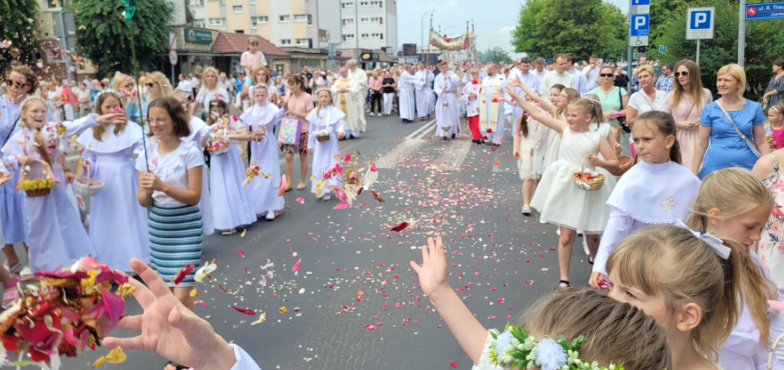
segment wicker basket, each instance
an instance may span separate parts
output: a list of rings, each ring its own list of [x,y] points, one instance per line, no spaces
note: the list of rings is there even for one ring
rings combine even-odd
[[[619,161],[620,166],[620,170],[614,173],[612,174],[616,176],[621,176],[627,172],[634,164],[634,160],[633,157],[629,156],[621,156],[616,159]]]
[[[330,135],[324,135],[322,136],[317,136],[316,139],[320,142],[325,142],[330,140]]]
[[[37,189],[25,190],[26,195],[29,197],[37,197],[46,196],[50,194],[51,190],[51,188],[44,188],[40,189]]]
[[[89,197],[97,195],[102,189],[104,185],[101,181],[96,179],[92,179],[90,174],[88,171],[88,178],[80,177],[76,179],[72,184],[74,191],[84,197]]]
[[[584,171],[585,169],[584,165],[588,155],[586,155],[583,159],[580,172],[576,172],[572,174],[572,179],[576,186],[580,189],[588,191],[597,191],[601,189],[603,185],[605,179],[604,175],[600,173],[590,178],[587,177],[593,176],[589,173]]]

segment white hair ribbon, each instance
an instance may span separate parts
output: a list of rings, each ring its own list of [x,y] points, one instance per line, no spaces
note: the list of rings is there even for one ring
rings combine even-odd
[[[696,237],[705,243],[720,257],[725,260],[729,258],[731,252],[730,248],[724,245],[723,241],[719,238],[709,233],[705,232],[698,232],[693,230],[685,223],[681,220],[678,220],[674,225],[687,230],[693,234]]]

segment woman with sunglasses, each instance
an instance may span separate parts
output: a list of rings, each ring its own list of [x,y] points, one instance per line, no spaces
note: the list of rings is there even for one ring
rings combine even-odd
[[[616,132],[616,138],[621,145],[623,154],[628,155],[630,152],[629,133],[618,134],[621,129],[618,117],[626,117],[629,100],[629,96],[626,89],[615,86],[615,75],[611,66],[605,65],[601,67],[599,75],[599,86],[590,91],[589,93],[597,95],[602,106],[603,113],[607,120]]]
[[[7,168],[12,174],[12,179],[0,187],[0,219],[2,223],[2,229],[4,242],[3,251],[5,255],[4,267],[13,272],[19,272],[24,266],[15,251],[13,245],[20,242],[25,243],[27,234],[24,207],[24,201],[25,193],[13,190],[22,174],[17,169]],[[29,67],[22,65],[11,68],[5,80],[6,84],[5,93],[0,98],[0,147],[4,146],[14,131],[19,130],[20,106],[23,101],[34,93],[38,86],[38,77]]]
[[[705,106],[713,101],[710,90],[702,86],[699,68],[696,63],[690,60],[682,60],[676,64],[672,89],[667,96],[662,111],[672,115],[676,123],[676,136],[681,152],[682,164],[687,168],[692,168],[695,149],[697,144],[699,119]]]
[[[144,84],[147,90],[147,95],[144,100],[143,105],[143,116],[147,117],[147,109],[151,101],[165,96],[169,96],[172,94],[172,90],[168,81],[168,80],[163,73],[156,71],[147,75],[146,81]]]

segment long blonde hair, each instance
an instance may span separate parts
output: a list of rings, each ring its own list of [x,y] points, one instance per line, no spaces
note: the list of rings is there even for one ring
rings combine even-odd
[[[161,97],[163,97],[171,95],[172,89],[170,85],[168,80],[164,74],[158,71],[154,71],[147,76],[148,81],[152,81],[156,83],[160,86],[161,90]]]
[[[217,69],[213,67],[208,67],[203,70],[202,75],[202,79],[206,81],[206,74],[209,73],[213,73],[215,77],[215,85],[211,87],[206,86],[205,82],[203,86],[206,90],[217,90],[219,87],[219,73]]]
[[[611,362],[617,365],[622,363],[624,368],[642,370],[659,370],[671,367],[671,351],[668,343],[665,329],[656,323],[655,319],[632,305],[616,301],[604,294],[593,290],[572,288],[558,290],[541,298],[522,315],[519,324],[529,330],[529,334],[541,340],[546,336],[557,340],[561,335],[569,341],[584,335],[584,342],[579,346],[580,357],[584,360],[591,362],[595,361],[604,366],[608,366]]]
[[[774,202],[769,190],[746,169],[738,168],[726,168],[707,175],[703,180],[692,208],[692,212],[686,222],[691,228],[697,231],[706,231],[710,218],[725,220],[740,216],[762,205],[773,208]],[[749,253],[745,248],[741,248],[741,257],[743,270],[738,281],[740,292],[746,303],[746,309],[750,310],[755,323],[759,329],[765,345],[770,345],[769,335],[770,321],[767,315],[767,300],[776,298],[777,294],[776,288],[764,276],[764,272],[752,259]],[[710,210],[715,208],[719,210],[721,214],[716,216],[709,215]]]
[[[101,107],[104,102],[108,99],[113,98],[117,100],[119,105],[122,106],[122,101],[116,93],[112,92],[104,92],[97,98],[96,103],[94,109],[94,113],[99,115],[108,114],[114,112],[103,112]],[[106,127],[100,124],[92,128],[93,133],[93,137],[97,140],[102,142]],[[115,125],[113,132],[115,136],[116,136],[123,132],[127,125],[127,121]]]
[[[27,123],[20,119],[24,125],[26,127],[34,130],[34,145],[36,150],[41,157],[48,164],[50,168],[53,168],[53,161],[46,149],[46,144],[44,140],[41,128],[34,128],[30,127]],[[20,108],[20,118],[22,113],[26,113],[29,108],[30,104],[35,101],[40,102],[46,109],[46,102],[42,98],[35,96],[31,96],[25,100]]]
[[[702,309],[702,319],[690,333],[695,348],[703,354],[715,357],[736,324],[741,313],[739,283],[745,269],[741,247],[735,240],[723,239],[724,245],[731,249],[729,258],[724,260],[709,246],[687,229],[673,225],[655,225],[640,229],[619,244],[609,256],[606,266],[608,273],[615,274],[626,285],[640,290],[648,296],[663,295],[668,316],[664,325],[671,323],[677,310],[687,303],[696,303]]]

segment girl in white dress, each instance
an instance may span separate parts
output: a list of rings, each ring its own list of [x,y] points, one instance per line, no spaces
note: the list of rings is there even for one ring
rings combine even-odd
[[[726,369],[753,369],[741,361],[728,363],[723,360],[727,350],[766,354],[764,345],[749,343],[752,333],[746,326],[758,319],[767,322],[765,297],[775,289],[764,277],[761,270],[740,244],[731,239],[721,239],[709,233],[691,228],[681,221],[675,225],[655,225],[642,228],[619,244],[611,254],[607,262],[611,298],[641,308],[667,330],[673,361],[671,369],[707,370]],[[705,217],[709,224],[734,224],[748,233],[758,232],[760,226],[748,228],[738,219],[720,221],[713,217]],[[739,300],[740,296],[750,303],[745,307],[753,307],[753,313],[747,319]],[[767,337],[760,338],[758,331],[756,342],[767,342]],[[744,332],[741,336],[735,333],[741,325]],[[768,324],[759,330],[767,332]],[[721,217],[715,209],[710,212]],[[718,356],[720,366],[714,363]],[[752,360],[748,365],[755,366]]]
[[[605,370],[612,364],[622,364],[627,369],[659,370],[671,367],[671,352],[668,344],[666,331],[644,312],[630,305],[615,302],[604,294],[598,292],[573,288],[559,290],[540,299],[524,312],[517,324],[525,329],[538,340],[539,368],[560,369],[566,360],[566,355],[557,346],[555,351],[544,351],[545,338],[557,339],[562,335],[570,342],[581,335],[587,339],[579,347],[579,358],[587,363],[597,362],[601,369]],[[422,289],[459,344],[474,364],[473,370],[500,370],[509,368],[494,363],[491,356],[492,346],[501,352],[506,333],[499,335],[496,329],[487,330],[467,307],[463,301],[449,285],[447,254],[440,236],[435,240],[428,238],[428,245],[422,248],[422,266],[411,260],[410,265],[418,275]],[[547,362],[547,368],[540,365]]]
[[[514,157],[517,161],[519,175],[522,182],[522,193],[523,201],[522,214],[527,215],[531,215],[531,210],[529,205],[533,189],[533,183],[539,177],[533,173],[533,136],[535,135],[536,125],[528,121],[526,113],[518,116],[518,122],[514,125],[518,130],[514,133],[513,144],[513,153]]]
[[[212,202],[209,189],[209,174],[207,166],[202,166],[202,179],[205,179],[202,183],[201,197],[199,206],[202,218],[203,230],[203,235],[205,236],[214,234],[215,229],[212,214]],[[183,141],[194,143],[200,150],[204,150],[212,130],[202,119],[194,115],[190,115],[190,119],[189,124],[190,132],[188,136],[182,138]],[[171,95],[181,103],[186,113],[190,113],[190,103],[187,97],[179,89]]]
[[[531,202],[532,207],[540,211],[543,220],[560,227],[559,248],[560,287],[569,286],[569,267],[577,228],[584,231],[593,258],[598,248],[599,236],[604,230],[609,213],[609,207],[605,203],[611,192],[613,183],[606,178],[604,186],[598,191],[587,191],[577,187],[572,180],[572,173],[583,171],[583,161],[587,166],[584,171],[595,171],[594,167],[603,167],[611,172],[618,171],[619,164],[608,141],[597,132],[590,130],[591,123],[598,123],[601,118],[601,107],[597,102],[586,99],[579,99],[567,107],[567,123],[550,117],[508,88],[509,93],[527,113],[543,124],[558,132],[561,136],[559,160],[548,167]],[[606,159],[600,159],[599,154]]]
[[[241,120],[247,129],[252,132],[251,153],[250,162],[259,166],[259,172],[268,174],[271,176],[256,176],[247,187],[251,195],[251,199],[255,213],[259,216],[265,216],[267,220],[274,220],[277,213],[282,211],[285,205],[284,196],[278,196],[278,183],[281,176],[279,159],[276,140],[273,130],[287,112],[269,101],[268,88],[262,84],[255,87],[253,96],[256,103],[242,114]]]
[[[52,176],[55,183],[48,195],[43,196],[27,197],[24,202],[27,218],[27,241],[31,271],[53,270],[59,266],[67,265],[70,261],[91,254],[99,258],[87,233],[80,221],[79,213],[67,197],[65,186],[73,180],[74,176],[66,164],[64,154],[67,149],[62,138],[80,133],[91,125],[103,123],[112,123],[125,122],[125,116],[120,114],[110,114],[92,118],[88,117],[72,122],[67,122],[62,125],[47,121],[46,101],[37,97],[32,97],[25,100],[21,106],[20,130],[14,133],[2,149],[4,163],[12,168],[21,168],[27,172],[29,180]]]
[[[342,111],[332,105],[332,97],[330,91],[323,89],[318,91],[318,105],[316,109],[310,111],[306,119],[311,125],[311,133],[308,139],[308,154],[313,156],[312,172],[314,176],[310,190],[319,198],[330,201],[333,190],[326,187],[330,186],[342,186],[334,176],[326,181],[321,192],[317,187],[317,183],[323,179],[323,174],[338,162],[339,151],[337,141],[342,138],[345,123],[344,119],[345,115]],[[326,137],[330,139],[321,142],[317,137]]]
[[[100,257],[99,261],[114,269],[129,271],[129,262],[134,257],[149,264],[149,240],[146,210],[138,204],[134,196],[138,190],[138,179],[132,157],[133,153],[143,149],[142,141],[144,133],[142,127],[134,122],[127,121],[117,124],[109,122],[89,129],[80,135],[76,141],[85,148],[82,154],[85,170],[91,177],[102,181],[104,185],[100,193],[92,197],[90,203],[91,224],[89,230],[89,235]],[[121,107],[121,98],[112,92],[105,92],[97,98],[95,112],[85,117],[92,120],[99,115],[114,113],[117,108]]]
[[[223,236],[235,234],[237,227],[251,224],[256,221],[256,217],[248,188],[242,186],[245,176],[245,170],[241,157],[241,150],[236,141],[250,141],[250,136],[240,123],[225,115],[228,111],[228,105],[220,99],[209,102],[209,115],[207,123],[213,130],[212,140],[219,137],[228,140],[228,147],[223,150],[211,152],[210,169],[210,183],[214,226]],[[223,135],[219,132],[225,124],[234,126],[234,130],[240,132]],[[228,120],[224,125],[223,120]],[[211,146],[217,142],[211,142]]]
[[[632,135],[635,139],[635,147],[641,162],[630,169],[618,182],[608,200],[611,210],[607,226],[603,234],[589,284],[595,288],[600,288],[606,276],[606,261],[613,249],[624,239],[640,228],[655,224],[672,224],[687,217],[700,186],[700,180],[687,168],[681,165],[680,148],[675,136],[676,131],[675,120],[667,113],[653,111],[640,115],[632,129]]]
[[[687,221],[690,227],[699,232],[706,232],[736,241],[744,246],[740,250],[741,257],[747,262],[741,272],[740,279],[736,281],[739,286],[741,302],[739,318],[725,344],[718,353],[719,364],[725,369],[752,370],[762,367],[767,361],[767,352],[772,340],[770,335],[772,322],[767,313],[767,300],[776,300],[777,292],[773,280],[755,250],[755,245],[761,238],[761,232],[774,208],[773,200],[767,188],[746,169],[736,168],[727,168],[712,173],[704,178],[694,203],[692,212]],[[777,315],[772,319],[778,327],[782,326],[782,315]],[[777,368],[782,368],[781,360],[777,360]]]

